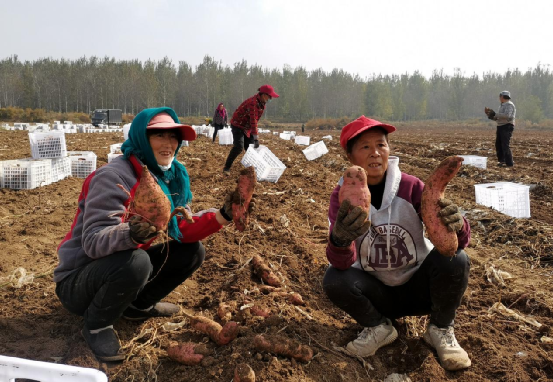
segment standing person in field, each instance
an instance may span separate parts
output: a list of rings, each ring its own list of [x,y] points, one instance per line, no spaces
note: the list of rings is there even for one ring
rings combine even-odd
[[[228,124],[227,119],[227,112],[222,102],[217,107],[214,114],[213,119],[213,124],[214,130],[213,137],[213,141],[214,143],[218,132],[218,130],[222,129]]]
[[[397,129],[393,126],[362,116],[342,128],[340,143],[352,165],[360,166],[366,171],[368,187],[371,194],[371,204],[369,214],[359,207],[351,208],[349,201],[339,202],[339,194],[343,179],[339,181],[330,198],[329,214],[330,234],[326,252],[330,265],[324,276],[323,287],[330,300],[364,327],[358,337],[347,344],[346,349],[352,354],[363,357],[372,356],[378,349],[395,341],[398,333],[391,320],[407,316],[430,315],[429,324],[423,338],[437,352],[441,365],[447,370],[463,369],[472,365],[469,357],[456,340],[453,327],[455,315],[468,284],[470,261],[464,250],[470,239],[470,225],[461,215],[456,205],[445,199],[440,200],[442,222],[453,232],[457,232],[459,247],[454,258],[441,255],[425,237],[421,215],[421,200],[424,184],[420,179],[399,171],[399,157],[390,156],[388,135]]]
[[[497,113],[493,110],[486,107],[485,112],[488,118],[497,122],[496,138],[495,145],[498,162],[499,167],[508,167],[512,168],[514,164],[510,147],[510,140],[514,131],[516,110],[515,106],[511,100],[510,91],[502,91],[499,95],[500,107]]]
[[[191,141],[197,138],[193,127],[179,123],[176,113],[170,108],[163,107],[142,110],[132,121],[128,138],[121,147],[123,155],[92,173],[84,182],[78,202],[78,210],[70,230],[58,247],[59,264],[54,271],[56,293],[64,307],[71,312],[84,318],[83,337],[97,358],[103,361],[120,361],[126,358],[113,325],[119,318],[136,321],[156,317],[172,316],[180,311],[180,305],[161,301],[195,272],[205,260],[205,249],[200,241],[230,223],[232,214],[231,192],[226,198],[221,209],[212,208],[192,215],[194,225],[179,217],[170,218],[167,230],[168,242],[156,245],[151,245],[160,232],[140,215],[126,216],[125,213],[145,172],[150,172],[170,203],[172,212],[177,206],[184,206],[188,211],[192,196],[189,176],[185,167],[175,159],[183,140]]]
[[[273,98],[278,98],[279,96],[270,85],[263,85],[258,89],[258,93],[244,101],[235,111],[231,120],[231,126],[233,137],[233,146],[228,155],[223,171],[226,176],[230,175],[230,170],[233,163],[236,158],[243,150],[247,150],[250,144],[254,144],[255,149],[259,147],[258,130],[257,126],[259,120],[262,116],[267,103]]]

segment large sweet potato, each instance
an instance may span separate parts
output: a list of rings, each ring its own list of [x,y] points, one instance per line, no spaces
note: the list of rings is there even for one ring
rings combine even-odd
[[[242,170],[238,180],[236,189],[232,197],[232,207],[233,219],[236,228],[240,231],[244,231],[249,221],[249,217],[248,208],[254,192],[256,183],[257,181],[254,167],[252,166]]]
[[[227,344],[233,340],[237,337],[239,328],[237,323],[232,321],[226,323],[224,327],[212,320],[206,317],[202,316],[193,316],[189,318],[192,328],[201,332],[208,335],[213,341],[219,345],[223,345]]]
[[[348,200],[351,204],[351,208],[358,206],[362,208],[368,214],[370,210],[371,198],[367,183],[367,178],[365,170],[359,166],[351,166],[343,173],[343,183],[339,192],[339,202],[341,205],[344,200]]]
[[[439,213],[441,209],[438,203],[444,196],[446,186],[456,174],[461,166],[463,158],[456,156],[452,156],[443,160],[425,182],[425,186],[422,194],[421,211],[422,218],[425,225],[430,240],[440,253],[445,256],[454,256],[458,248],[458,240],[455,232],[450,232],[447,227],[441,220]]]
[[[180,344],[174,341],[172,341],[167,349],[168,356],[173,360],[188,366],[199,365],[203,359],[207,352],[205,345],[201,344],[197,344],[190,342],[182,343]]]
[[[276,335],[257,335],[254,339],[254,347],[259,351],[263,351],[284,356],[295,359],[302,362],[309,362],[313,356],[313,351],[309,346],[300,344],[294,341],[284,337]]]
[[[265,263],[259,255],[254,255],[252,259],[253,270],[255,274],[261,278],[265,282],[269,285],[275,287],[281,287],[281,280],[274,273]]]

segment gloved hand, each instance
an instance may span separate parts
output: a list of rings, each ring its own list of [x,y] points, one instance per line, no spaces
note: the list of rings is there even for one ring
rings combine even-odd
[[[341,205],[338,211],[337,217],[331,234],[331,239],[334,244],[339,247],[347,247],[356,239],[368,231],[372,223],[368,219],[367,221],[368,215],[364,210],[357,206],[350,211],[351,205],[349,201],[345,200]]]
[[[148,222],[143,220],[140,216],[134,215],[128,220],[130,231],[130,235],[132,240],[136,243],[144,244],[155,238],[158,234],[156,227]]]
[[[440,199],[438,203],[441,208],[442,208],[438,214],[440,217],[442,222],[447,226],[449,231],[454,232],[458,232],[462,229],[464,225],[464,221],[460,212],[458,206],[451,201],[447,199]]]
[[[254,147],[255,149],[259,148],[260,144],[259,145],[259,140],[255,139],[257,140],[254,140]]]
[[[488,117],[488,119],[495,120],[496,120],[495,115],[496,114],[494,110],[491,109],[486,107],[485,110],[485,112]]]
[[[222,208],[220,210],[221,215],[228,221],[232,221],[233,219],[232,204],[232,200],[234,192],[229,192],[225,198],[224,204]],[[255,211],[256,199],[254,198],[258,195],[254,194],[251,199],[248,208],[248,213],[251,214]]]

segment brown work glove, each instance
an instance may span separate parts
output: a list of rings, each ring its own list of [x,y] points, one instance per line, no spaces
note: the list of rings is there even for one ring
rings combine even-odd
[[[496,115],[495,111],[491,109],[486,107],[485,109],[485,113],[488,117],[488,119],[495,120],[496,120],[495,115]]]
[[[235,192],[229,192],[225,198],[225,199],[223,207],[221,207],[220,212],[224,219],[228,221],[233,221],[232,201],[234,193]],[[248,214],[252,214],[255,210],[256,205],[256,201],[255,197],[258,195],[254,194],[251,199],[248,208]]]
[[[449,231],[454,232],[458,232],[462,229],[464,225],[464,221],[460,212],[458,206],[451,201],[447,199],[441,198],[438,203],[441,208],[442,208],[438,214],[440,217],[442,222],[447,226]]]
[[[348,200],[344,200],[339,208],[337,216],[331,235],[331,240],[333,244],[339,247],[348,247],[355,239],[364,234],[369,230],[371,223],[368,219],[368,214],[360,207],[357,206],[351,210],[351,205]]]
[[[130,234],[131,238],[135,243],[144,244],[155,238],[158,234],[156,227],[148,222],[144,220],[138,215],[134,215],[128,220],[130,230]]]

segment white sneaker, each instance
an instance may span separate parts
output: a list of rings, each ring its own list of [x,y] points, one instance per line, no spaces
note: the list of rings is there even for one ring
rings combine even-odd
[[[378,349],[395,341],[398,335],[397,331],[393,326],[390,320],[386,318],[386,322],[374,327],[367,327],[359,334],[358,338],[348,343],[346,348],[351,354],[362,357],[373,356]]]
[[[455,336],[453,327],[451,326],[447,328],[438,328],[435,324],[430,324],[427,329],[423,337],[426,342],[437,351],[438,357],[443,368],[450,371],[458,370],[467,368],[471,366],[471,361],[466,352],[458,343]]]

